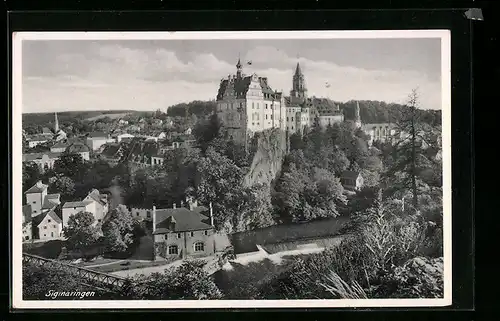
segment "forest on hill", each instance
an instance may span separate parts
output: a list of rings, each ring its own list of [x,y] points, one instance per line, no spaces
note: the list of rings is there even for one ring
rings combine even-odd
[[[57,113],[59,122],[73,121],[78,120],[82,121],[87,119],[105,115],[135,113],[138,111],[126,110],[121,110],[99,111],[96,110],[92,111],[75,111],[59,112]],[[47,126],[54,123],[54,112],[49,113],[23,113],[22,118],[23,125],[40,126]]]

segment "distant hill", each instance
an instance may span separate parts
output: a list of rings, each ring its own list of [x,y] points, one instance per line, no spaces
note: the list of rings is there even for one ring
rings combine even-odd
[[[363,101],[359,101],[360,111],[360,115],[362,123],[392,123],[397,122],[400,118],[401,111],[403,111],[408,107],[398,104],[392,103],[388,103],[381,101],[372,101],[367,100]],[[420,118],[425,122],[433,126],[441,125],[441,110],[419,110]],[[339,108],[343,113],[346,120],[354,120],[356,101],[349,101],[344,103],[339,103]]]
[[[167,111],[167,115],[173,117],[183,117],[187,115],[189,116],[194,114],[197,116],[203,117],[211,114],[215,111],[216,107],[216,102],[213,100],[209,101],[194,101],[187,103],[182,103],[178,104],[168,107]]]
[[[123,110],[115,110],[111,111],[79,111],[59,112],[57,113],[59,122],[61,123],[66,121],[83,120],[93,120],[107,116],[111,118],[117,117],[115,115],[124,115],[132,113],[136,113],[139,111]],[[23,126],[49,126],[53,124],[54,120],[54,113],[52,112],[50,113],[35,113],[23,114],[22,117]]]

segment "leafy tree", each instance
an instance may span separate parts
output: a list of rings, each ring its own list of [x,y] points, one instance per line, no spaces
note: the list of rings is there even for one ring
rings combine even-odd
[[[65,151],[54,163],[54,172],[60,175],[68,177],[76,181],[81,182],[85,176],[87,171],[87,167],[81,155],[77,154],[71,154]]]
[[[63,228],[64,235],[67,239],[68,248],[72,249],[79,250],[83,252],[89,247],[95,244],[99,238],[99,231],[95,224],[95,219],[92,213],[86,212],[80,212],[70,216],[68,221],[68,225]]]
[[[33,162],[24,162],[22,163],[23,169],[22,167],[23,183],[23,191],[27,190],[29,188],[34,185],[37,181],[41,179],[41,173],[39,168],[37,164]]]
[[[140,299],[198,300],[214,299],[218,299],[222,298],[222,294],[208,274],[203,269],[205,262],[196,260],[186,261],[179,267],[167,269],[164,273],[155,273],[147,277],[142,276],[135,279],[137,286],[131,289],[130,296]]]
[[[134,227],[134,220],[129,210],[123,205],[119,205],[118,207],[112,210],[109,217],[103,225],[102,228],[105,243],[108,251],[113,252],[125,252],[134,241],[133,237]]]
[[[218,136],[222,125],[219,119],[215,113],[209,117],[208,121],[199,121],[194,128],[193,133],[203,152],[207,149],[210,142]]]
[[[75,191],[75,185],[74,181],[70,178],[65,176],[56,176],[55,178],[49,186],[49,191],[53,193],[60,193],[61,195],[62,200],[69,200],[73,199]]]

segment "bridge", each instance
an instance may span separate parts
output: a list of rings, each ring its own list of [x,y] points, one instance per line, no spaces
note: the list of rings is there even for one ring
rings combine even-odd
[[[109,290],[113,292],[123,288],[126,284],[130,284],[126,278],[91,270],[86,268],[63,262],[45,258],[35,255],[23,253],[22,257],[23,259],[23,263],[28,263],[42,267],[49,267],[70,273],[88,282],[93,286],[98,287],[104,286]]]

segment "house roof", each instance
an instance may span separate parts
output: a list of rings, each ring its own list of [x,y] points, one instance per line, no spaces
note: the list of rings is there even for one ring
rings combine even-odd
[[[63,208],[79,207],[83,207],[87,206],[87,205],[92,203],[92,201],[88,200],[86,201],[82,201],[68,202],[64,203]]]
[[[29,141],[33,141],[44,142],[50,140],[51,137],[46,135],[32,135],[34,136],[29,136],[27,140]]]
[[[93,199],[95,201],[101,204],[101,205],[105,205],[106,203],[104,200],[106,199],[106,195],[104,194],[100,194],[100,192],[96,189],[92,189],[94,190],[90,191],[87,197],[89,197]]]
[[[79,153],[88,152],[90,151],[87,145],[84,144],[80,142],[76,142],[74,143],[73,143],[67,147],[67,151],[70,153]]]
[[[191,231],[211,229],[213,227],[208,224],[204,222],[203,216],[197,211],[192,211],[186,208],[182,208],[170,209],[162,209],[156,210],[156,229],[155,234],[161,234],[171,232],[178,232]],[[176,222],[175,227],[171,229],[170,223],[172,219]]]
[[[93,133],[89,133],[88,137],[91,138],[106,138],[109,136],[106,133],[102,132],[91,132]]]
[[[118,144],[106,144],[101,154],[102,155],[108,157],[115,157],[120,149],[120,145]]]
[[[26,193],[40,193],[44,191],[48,188],[48,185],[44,184],[40,181],[39,181],[25,192]]]
[[[358,171],[344,171],[342,174],[342,178],[351,179],[357,179],[357,178],[360,174],[360,172]]]
[[[67,148],[71,143],[67,140],[62,140],[60,141],[59,141],[50,148]]]
[[[42,207],[42,209],[51,209],[57,206],[60,202],[59,197],[60,199],[60,194],[47,194],[45,198]]]
[[[47,134],[51,134],[53,133],[52,130],[47,127],[43,127],[42,129],[42,133]]]
[[[49,211],[44,214],[38,215],[37,218],[40,217],[42,218],[36,220],[36,226],[39,226],[41,223],[45,218],[45,217],[49,216],[57,223],[61,224],[62,222],[61,218],[53,211]]]
[[[43,153],[35,153],[23,154],[23,162],[34,161],[38,159],[42,159],[43,156],[46,155],[51,159],[58,158],[60,157],[61,153],[45,152],[41,152]]]

